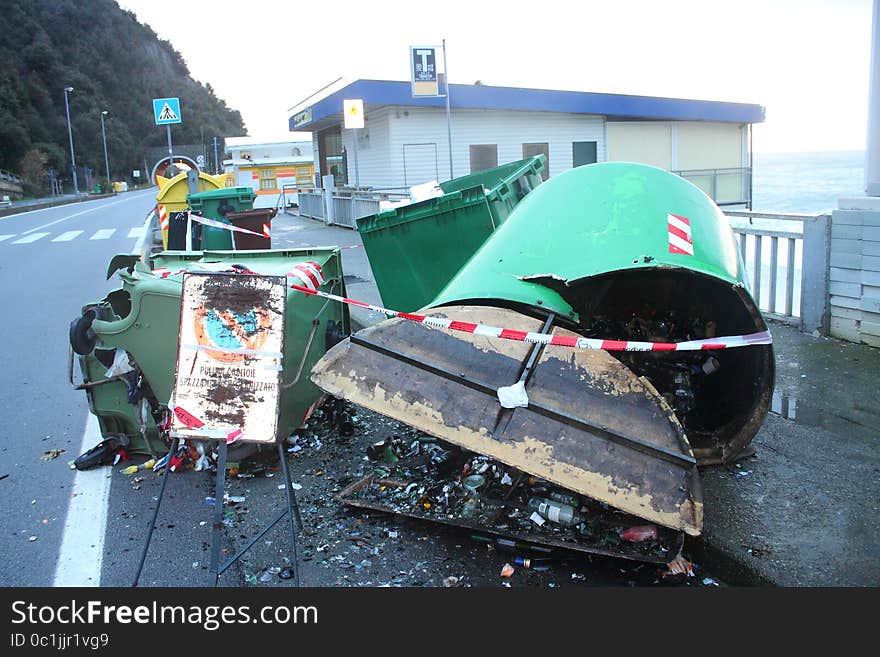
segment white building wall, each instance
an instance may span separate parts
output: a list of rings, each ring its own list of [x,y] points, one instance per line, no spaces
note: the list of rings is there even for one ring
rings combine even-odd
[[[459,177],[470,173],[470,145],[497,144],[499,164],[522,159],[522,143],[548,143],[550,176],[572,168],[572,141],[597,141],[597,161],[604,161],[606,157],[604,130],[604,117],[544,112],[460,110],[452,111],[453,177]],[[436,144],[440,182],[449,179],[449,158],[446,116],[444,109],[392,107],[388,109],[390,132],[389,150],[387,154],[392,187],[402,187],[427,181],[404,180],[404,150],[411,154],[414,149],[410,145]],[[362,173],[361,182],[365,180]]]
[[[356,131],[358,139],[358,159],[359,179],[361,186],[368,186],[382,189],[390,187],[392,178],[389,174],[390,132],[390,121],[391,109],[381,108],[377,110],[365,112],[365,127]],[[353,186],[355,182],[355,163],[353,135],[354,131],[342,128],[342,142],[347,154],[347,160],[349,172],[349,184]],[[317,151],[317,138],[315,138],[315,148]]]

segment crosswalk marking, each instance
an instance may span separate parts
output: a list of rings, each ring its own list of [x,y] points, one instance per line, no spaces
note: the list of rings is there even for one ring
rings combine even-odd
[[[50,234],[47,232],[40,233],[33,233],[19,239],[11,243],[13,244],[20,244],[31,243],[43,238]]]
[[[72,231],[68,231],[51,240],[53,242],[63,242],[70,241],[74,239],[85,231],[79,230],[74,230]]]
[[[9,241],[10,244],[24,244],[33,243],[52,234],[49,232],[25,232],[16,234],[0,234],[0,242]],[[49,240],[54,243],[70,242],[82,236],[86,232],[83,230],[70,230],[57,235]],[[92,240],[105,240],[110,238],[119,230],[123,231],[126,229],[107,228],[98,230],[87,239]],[[142,226],[130,228],[126,237],[133,239],[143,239],[146,229]]]

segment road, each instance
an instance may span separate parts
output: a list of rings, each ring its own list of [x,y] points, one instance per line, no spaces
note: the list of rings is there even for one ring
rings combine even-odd
[[[85,393],[72,390],[67,381],[68,327],[86,302],[100,299],[113,284],[103,279],[111,255],[131,252],[142,231],[144,218],[155,202],[155,190],[145,190],[109,198],[11,215],[0,219],[0,292],[4,301],[8,327],[4,330],[5,382],[0,388],[0,406],[6,411],[0,437],[0,493],[3,499],[0,538],[0,583],[7,586],[40,586],[53,585],[75,474],[67,464],[80,453],[88,415]],[[52,460],[40,459],[48,450],[66,450]],[[86,538],[94,548],[96,541]]]

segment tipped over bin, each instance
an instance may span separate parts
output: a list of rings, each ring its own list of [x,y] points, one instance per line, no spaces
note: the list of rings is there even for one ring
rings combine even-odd
[[[636,516],[694,535],[701,533],[703,513],[698,464],[736,459],[755,435],[769,407],[773,381],[773,355],[768,329],[748,290],[742,262],[730,226],[720,209],[698,188],[674,174],[650,166],[624,163],[604,163],[575,168],[551,179],[529,194],[422,313],[391,319],[357,333],[330,351],[313,369],[313,379],[322,389],[404,422],[420,430]]]
[[[333,248],[246,251],[242,252],[165,253],[152,257],[147,265],[129,256],[117,256],[109,267],[122,279],[122,285],[99,301],[86,305],[71,327],[71,347],[77,355],[91,411],[97,416],[103,438],[122,435],[133,452],[163,451],[168,448],[160,440],[159,426],[167,413],[175,381],[183,279],[186,273],[221,273],[245,271],[268,276],[290,276],[293,282],[301,282],[293,272],[300,268],[321,272],[318,289],[337,292],[345,291],[339,249]],[[327,349],[348,333],[348,309],[289,289],[286,307],[282,380],[278,424],[280,438],[303,423],[323,393],[305,376],[296,374],[300,368],[305,373]],[[116,377],[108,369],[120,358],[134,369]]]
[[[439,185],[444,193],[438,197],[392,209],[358,219],[357,225],[383,303],[401,310],[414,310],[422,307],[431,301],[523,199],[540,184],[545,160],[543,154],[447,181]]]

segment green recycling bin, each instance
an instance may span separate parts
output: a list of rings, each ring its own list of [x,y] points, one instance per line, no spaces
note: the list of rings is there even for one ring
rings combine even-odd
[[[97,416],[103,439],[124,434],[130,451],[144,453],[151,451],[162,452],[168,449],[161,440],[157,421],[165,412],[174,387],[179,333],[183,276],[187,272],[217,271],[218,264],[238,265],[262,275],[283,276],[306,263],[316,263],[326,280],[318,289],[343,295],[345,289],[339,248],[327,248],[247,251],[229,253],[207,252],[166,252],[152,257],[148,264],[122,258],[123,269],[117,270],[123,284],[100,301],[86,305],[71,331],[71,345],[78,361],[91,412]],[[319,297],[288,290],[284,344],[284,387],[280,400],[278,428],[281,437],[303,424],[322,394],[306,375],[297,375],[298,367],[307,372],[320,356],[349,332],[348,308],[344,304],[328,303]],[[113,376],[109,369],[121,351],[135,367],[133,378]],[[148,400],[150,412],[144,414],[140,406],[131,402],[131,380],[138,382],[138,393]],[[111,271],[120,266],[118,256],[111,264]],[[146,421],[143,435],[140,428],[142,418]]]
[[[541,174],[545,159],[542,154],[447,181],[440,185],[444,195],[357,219],[357,226],[384,304],[397,310],[410,311],[420,308],[433,299],[486,240],[507,218],[520,201],[541,183]]]
[[[213,190],[187,195],[187,202],[192,210],[205,217],[219,221],[225,224],[232,224],[225,216],[231,212],[239,212],[252,209],[255,197],[254,191],[249,187],[233,187]],[[201,249],[206,250],[232,250],[234,247],[232,231],[209,226],[202,226],[201,235]]]

